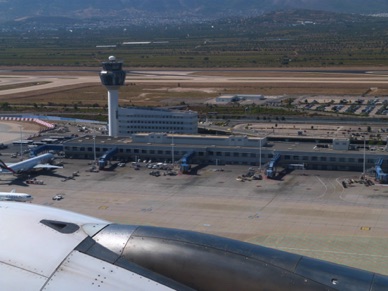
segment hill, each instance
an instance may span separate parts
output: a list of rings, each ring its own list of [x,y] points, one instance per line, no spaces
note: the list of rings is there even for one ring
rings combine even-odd
[[[83,19],[106,17],[110,17],[115,18],[120,17],[128,18],[141,20],[147,18],[154,17],[165,20],[174,18],[183,22],[217,18],[234,15],[236,16],[247,15],[257,15],[273,11],[292,9],[303,9],[329,11],[340,13],[372,14],[383,13],[388,13],[388,2],[385,0],[375,0],[371,3],[363,0],[327,0],[323,1],[319,0],[246,0],[214,0],[210,1],[204,0],[144,0],[140,1],[136,0],[69,0],[65,1],[61,0],[2,0],[0,3],[0,21],[2,22],[24,18],[42,16],[46,17],[51,16],[60,16],[72,18]]]

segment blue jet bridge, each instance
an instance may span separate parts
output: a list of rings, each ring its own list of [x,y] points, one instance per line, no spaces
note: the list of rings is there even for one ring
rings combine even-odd
[[[280,154],[276,154],[271,160],[265,172],[267,177],[272,179],[275,178],[276,174],[276,167],[281,157]]]
[[[189,164],[191,160],[194,155],[194,151],[189,151],[180,159],[181,163],[180,169],[182,173],[189,173],[191,169],[191,165]]]
[[[31,158],[39,155],[40,153],[44,152],[48,152],[52,151],[59,152],[64,150],[64,149],[63,145],[45,144],[47,145],[42,145],[35,148],[31,149],[29,154]]]
[[[105,152],[105,154],[100,157],[98,161],[98,165],[100,170],[103,170],[108,163],[109,159],[110,161],[114,155],[117,154],[119,148],[115,147]]]
[[[383,158],[381,158],[377,160],[375,164],[375,177],[380,183],[387,184],[388,182],[388,174],[383,172],[382,168],[381,167],[383,162]]]

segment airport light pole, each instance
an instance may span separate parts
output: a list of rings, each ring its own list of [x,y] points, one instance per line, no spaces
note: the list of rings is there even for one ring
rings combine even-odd
[[[172,165],[174,165],[174,139],[173,132],[171,136],[172,138],[172,145],[171,143],[172,149]]]
[[[366,138],[364,135],[364,142],[363,157],[363,176],[365,175],[366,167],[366,157],[365,153],[366,149]]]
[[[22,138],[23,134],[22,133],[22,128],[24,127],[20,126],[19,125],[20,133],[20,160],[23,160],[23,151],[22,142]]]
[[[262,139],[260,136],[260,138],[259,142],[260,140],[259,151],[259,170],[261,173],[261,158],[262,154],[261,152],[262,148],[261,150],[262,146]]]
[[[94,131],[93,140],[94,154],[94,163],[96,163],[96,136]]]

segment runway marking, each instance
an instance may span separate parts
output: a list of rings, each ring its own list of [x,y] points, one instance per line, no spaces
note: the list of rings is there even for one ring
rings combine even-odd
[[[341,193],[340,193],[339,197],[341,200],[349,202],[349,201],[346,200],[344,196],[343,198],[344,191],[345,193],[345,188],[343,187],[341,182],[339,180],[341,179],[342,181],[342,178],[337,178],[336,180],[338,184],[339,184],[342,189]]]
[[[318,198],[323,198],[326,194],[328,189],[326,183],[323,182],[318,176],[314,176],[325,188],[325,189],[324,193],[319,196]]]
[[[371,229],[372,228],[367,226],[364,226],[360,227],[360,230],[365,231],[370,231]]]
[[[101,210],[105,210],[108,209],[108,206],[101,206],[97,209]]]

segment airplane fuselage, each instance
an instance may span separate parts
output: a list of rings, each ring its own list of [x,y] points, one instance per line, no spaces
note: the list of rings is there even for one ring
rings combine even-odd
[[[8,174],[17,173],[15,174],[26,172],[34,169],[34,167],[40,164],[45,164],[49,162],[54,159],[54,155],[50,153],[47,153],[42,155],[31,158],[20,162],[8,165],[7,164],[7,168],[2,167],[0,173],[7,174]]]
[[[10,201],[25,202],[32,201],[33,198],[32,195],[24,193],[6,192],[0,192],[0,201]]]

